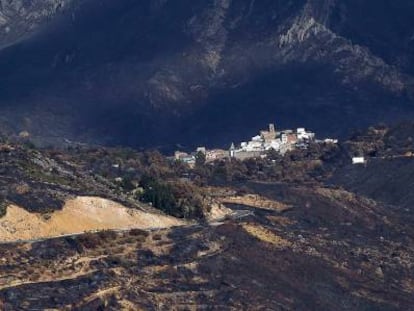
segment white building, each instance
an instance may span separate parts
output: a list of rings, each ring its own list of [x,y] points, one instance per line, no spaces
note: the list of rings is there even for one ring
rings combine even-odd
[[[327,138],[323,140],[324,143],[329,144],[336,144],[338,143],[338,139]]]
[[[263,144],[261,140],[259,141],[252,141],[248,142],[246,148],[245,146],[245,150],[249,152],[258,151],[262,151],[263,149]]]
[[[200,152],[204,154],[206,154],[207,150],[206,151],[206,147],[198,147],[196,150],[197,153]]]
[[[259,135],[252,137],[252,140],[250,141],[260,142],[258,141],[262,142],[262,137]]]
[[[282,134],[281,135],[281,143],[283,144],[287,144],[288,142],[288,135],[284,133]]]
[[[315,137],[315,133],[311,132],[307,132],[305,128],[297,128],[297,136],[298,140],[313,140]]]
[[[269,143],[265,143],[264,145],[264,149],[266,150],[270,150],[272,149],[276,151],[279,151],[281,147],[281,140],[279,139],[275,139],[273,140]]]
[[[352,160],[352,162],[354,165],[359,164],[365,164],[366,162],[365,158],[363,157],[353,157]]]

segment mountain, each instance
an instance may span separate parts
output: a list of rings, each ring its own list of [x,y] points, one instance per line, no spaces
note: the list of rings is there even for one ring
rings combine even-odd
[[[270,121],[280,122],[279,126],[306,126],[322,133],[339,136],[352,128],[383,121],[395,121],[413,116],[414,34],[414,5],[408,0],[395,1],[381,0],[371,3],[354,0],[300,0],[296,1],[214,0],[145,0],[141,1],[79,0],[19,1],[0,1],[0,108],[2,125],[12,131],[28,130],[40,143],[54,143],[63,137],[80,141],[137,146],[193,145],[197,144],[222,145],[244,138]]]

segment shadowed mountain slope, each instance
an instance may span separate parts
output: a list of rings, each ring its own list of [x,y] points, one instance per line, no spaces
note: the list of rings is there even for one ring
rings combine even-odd
[[[18,16],[0,19],[3,31],[0,46],[7,46],[0,51],[0,102],[2,121],[14,131],[28,130],[42,141],[51,142],[54,137],[66,137],[79,140],[137,146],[204,143],[221,144],[244,137],[268,121],[283,120],[281,126],[303,124],[321,132],[340,134],[355,126],[361,126],[378,121],[388,121],[412,116],[412,36],[410,32],[414,11],[409,1],[400,1],[399,6],[383,0],[371,5],[347,1],[246,1],[195,1],[125,0],[119,1],[99,0],[51,1],[44,2],[7,1],[0,8],[0,16]],[[376,20],[360,18],[372,13]]]

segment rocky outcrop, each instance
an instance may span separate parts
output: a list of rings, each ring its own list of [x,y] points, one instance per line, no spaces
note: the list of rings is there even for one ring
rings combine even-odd
[[[397,93],[403,92],[407,85],[408,78],[402,74],[395,68],[387,64],[381,59],[372,54],[368,49],[358,45],[352,44],[352,42],[334,33],[324,25],[316,21],[314,17],[309,17],[305,15],[298,18],[286,32],[280,36],[280,41],[279,46],[285,61],[292,61],[299,60],[303,62],[311,61],[332,62],[336,62],[336,71],[342,74],[342,83],[347,84],[354,85],[364,81],[371,81],[379,84],[383,87]]]
[[[39,26],[43,25],[54,18],[56,14],[62,11],[75,1],[71,0],[32,0],[28,1],[18,0],[0,0],[0,47],[2,47],[10,45],[34,32]]]

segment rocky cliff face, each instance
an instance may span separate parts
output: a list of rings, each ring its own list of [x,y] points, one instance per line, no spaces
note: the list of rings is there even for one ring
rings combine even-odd
[[[135,145],[152,145],[176,143],[200,143],[220,144],[244,137],[270,121],[280,121],[282,126],[303,125],[336,135],[353,127],[384,120],[391,121],[412,114],[413,33],[414,8],[410,1],[400,1],[398,5],[385,0],[377,1],[375,5],[362,4],[355,0],[337,1],[333,0],[267,1],[243,0],[176,1],[160,0],[131,1],[88,0],[82,1],[51,1],[3,1],[0,13],[0,24],[3,30],[0,45],[8,45],[20,38],[24,38],[0,52],[1,86],[0,101],[4,118],[11,128],[28,130],[42,137],[63,136],[79,139]],[[3,18],[12,12],[20,18]],[[3,35],[13,29],[17,29],[12,36]]]
[[[66,8],[74,1],[70,0],[32,0],[28,1],[20,0],[0,0],[0,46],[3,47],[14,43],[23,37],[27,37],[48,21],[52,19]]]

